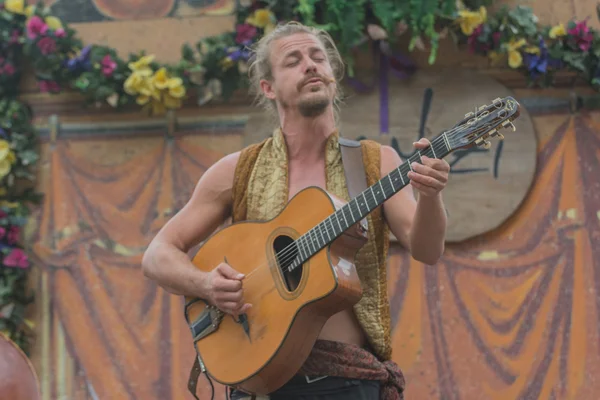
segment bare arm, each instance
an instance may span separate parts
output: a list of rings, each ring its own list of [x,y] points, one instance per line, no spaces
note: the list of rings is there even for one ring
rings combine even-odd
[[[412,182],[383,204],[384,214],[391,231],[405,248],[409,250],[413,258],[427,264],[435,264],[443,254],[444,248],[446,225],[446,215],[440,192],[446,181],[444,173],[439,173],[431,168],[416,165],[413,169],[418,175],[408,174]],[[394,149],[388,146],[381,146],[381,173],[383,177],[402,164],[402,160]],[[434,184],[430,179],[445,181],[434,189],[428,185]],[[417,202],[414,196],[413,187],[420,191]]]
[[[164,226],[152,241],[143,256],[142,267],[145,276],[155,281],[166,290],[174,294],[205,298],[209,298],[210,287],[208,277],[209,273],[203,272],[194,267],[187,254],[190,249],[205,239],[221,224],[227,219],[231,212],[233,179],[239,153],[234,153],[221,159],[207,170],[200,179],[188,203],[171,219]]]

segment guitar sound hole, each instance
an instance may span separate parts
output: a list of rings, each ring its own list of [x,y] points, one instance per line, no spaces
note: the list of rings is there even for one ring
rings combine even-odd
[[[291,272],[287,270],[295,262],[298,255],[298,250],[293,239],[288,236],[279,236],[274,240],[273,247],[276,255],[279,268],[288,291],[292,292],[297,288],[302,276],[303,269],[303,265],[296,266]]]

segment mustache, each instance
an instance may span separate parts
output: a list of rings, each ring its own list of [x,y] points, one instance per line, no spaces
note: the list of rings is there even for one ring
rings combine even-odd
[[[319,74],[313,74],[307,77],[298,84],[298,90],[299,90],[311,80],[316,79],[318,79],[328,85],[337,81],[335,79],[331,77],[327,77]]]

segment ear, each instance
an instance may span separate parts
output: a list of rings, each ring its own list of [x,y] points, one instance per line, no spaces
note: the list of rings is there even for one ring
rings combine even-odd
[[[260,86],[265,96],[271,100],[274,100],[276,97],[274,90],[273,91],[273,86],[271,82],[264,79],[260,81]]]

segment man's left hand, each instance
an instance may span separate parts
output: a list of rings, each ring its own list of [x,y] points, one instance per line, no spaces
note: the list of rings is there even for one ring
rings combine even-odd
[[[412,170],[407,174],[411,184],[421,195],[430,197],[439,194],[445,187],[448,179],[450,168],[449,164],[443,160],[422,156],[422,164],[415,162],[411,164]],[[416,149],[424,149],[431,145],[427,139],[423,138],[413,144]]]

